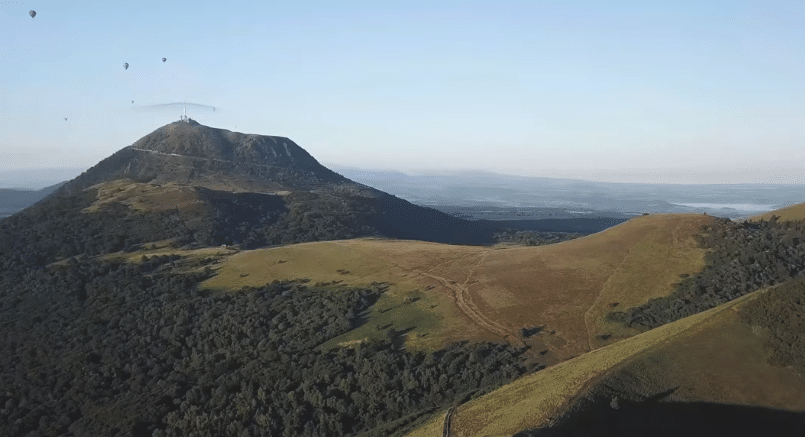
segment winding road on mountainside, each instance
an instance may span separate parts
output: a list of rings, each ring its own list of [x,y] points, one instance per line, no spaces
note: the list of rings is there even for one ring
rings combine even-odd
[[[166,153],[153,150],[144,149],[136,148],[129,146],[129,150],[133,150],[137,151],[144,152],[166,156],[194,159],[194,160],[213,161],[231,163],[239,164],[244,165],[248,165],[260,167],[271,168],[272,166],[268,165],[253,163],[247,163],[239,161],[226,160],[215,158],[202,157],[183,155],[171,153]]]

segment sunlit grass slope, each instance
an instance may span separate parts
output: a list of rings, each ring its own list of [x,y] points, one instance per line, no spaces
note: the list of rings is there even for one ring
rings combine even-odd
[[[766,337],[769,333],[756,326],[750,326],[742,321],[740,314],[749,302],[772,289],[764,289],[753,293],[738,302],[724,304],[730,310],[718,312],[660,348],[646,352],[616,372],[606,381],[607,389],[622,391],[625,396],[648,395],[667,389],[674,389],[672,396],[676,401],[689,402],[710,402],[801,411],[805,411],[805,375],[798,374],[795,369],[768,364],[769,351],[765,345]]]
[[[451,436],[461,437],[478,436],[511,436],[521,431],[541,426],[560,413],[568,404],[569,399],[596,382],[597,378],[648,351],[672,342],[683,342],[695,335],[715,317],[725,312],[732,312],[734,307],[744,301],[753,297],[754,293],[715,308],[615,343],[522,378],[495,391],[458,407],[454,415]],[[441,436],[441,430],[426,429],[422,427],[408,435],[420,437]]]
[[[235,291],[244,286],[260,286],[277,279],[309,279],[309,284],[321,286],[334,292],[343,287],[365,287],[384,282],[388,289],[374,306],[365,323],[358,328],[323,345],[324,348],[352,344],[368,339],[383,337],[388,328],[405,332],[406,346],[410,349],[424,348],[429,349],[442,347],[447,341],[484,336],[484,332],[460,316],[446,291],[434,288],[435,281],[410,269],[423,268],[434,261],[445,262],[481,250],[477,247],[444,245],[412,241],[358,239],[354,240],[309,243],[241,252],[226,259],[219,268],[216,276],[201,285],[206,289]]]
[[[772,216],[778,216],[780,221],[793,221],[805,219],[805,203],[800,203],[751,217],[747,220],[751,221],[770,220]]]
[[[564,356],[576,355],[636,333],[608,325],[603,319],[605,314],[613,309],[639,305],[651,298],[670,294],[682,274],[695,274],[703,268],[705,250],[698,248],[693,235],[699,232],[702,225],[712,222],[713,218],[702,215],[669,214],[642,216],[594,235],[549,246],[516,248],[491,252],[476,269],[469,286],[469,294],[477,306],[490,317],[514,329],[528,325],[545,327],[544,331],[555,332],[555,339],[549,339],[549,345],[565,349]],[[607,334],[612,336],[607,342],[598,336]]]
[[[368,286],[373,283],[387,283],[388,289],[361,327],[324,346],[355,343],[364,339],[382,336],[387,327],[406,332],[407,347],[439,347],[451,341],[470,340],[486,341],[516,338],[522,326],[544,326],[543,332],[525,340],[534,347],[553,351],[556,362],[635,334],[604,322],[604,316],[616,304],[620,307],[634,306],[672,291],[681,274],[694,274],[703,268],[704,250],[697,248],[692,236],[713,218],[697,215],[656,215],[639,217],[594,235],[553,245],[536,247],[501,247],[457,246],[416,241],[376,239],[361,239],[308,243],[242,252],[228,257],[217,270],[217,275],[202,285],[208,289],[237,290],[244,286],[260,286],[273,280],[308,278],[311,284],[320,284],[335,290],[344,286]]]

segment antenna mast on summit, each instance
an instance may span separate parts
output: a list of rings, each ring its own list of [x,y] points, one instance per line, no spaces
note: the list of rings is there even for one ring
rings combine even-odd
[[[180,121],[183,122],[189,123],[190,119],[187,115],[187,107],[199,109],[203,109],[215,111],[216,107],[196,103],[188,102],[179,102],[162,104],[152,105],[145,106],[140,108],[145,110],[166,109],[175,109],[179,107],[183,107],[183,112],[180,117]]]

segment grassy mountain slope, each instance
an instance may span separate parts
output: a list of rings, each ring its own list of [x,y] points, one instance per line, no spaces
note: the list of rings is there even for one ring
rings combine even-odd
[[[769,289],[763,289],[721,306],[704,320],[663,344],[633,356],[581,392],[549,430],[545,429],[519,434],[523,437],[546,435],[580,435],[592,432],[604,436],[671,435],[800,435],[805,429],[805,360],[805,284],[801,278]]]
[[[790,418],[797,418],[797,412],[805,412],[805,376],[793,368],[776,365],[773,357],[780,352],[780,343],[768,342],[773,328],[763,326],[774,322],[757,315],[772,308],[775,297],[762,298],[776,289],[758,291],[712,309],[618,342],[520,379],[484,396],[460,406],[453,412],[451,436],[569,435],[703,435],[678,433],[671,428],[667,434],[657,433],[651,423],[633,434],[617,428],[617,419],[601,419],[602,414],[616,415],[620,411],[647,402],[730,404],[778,409],[792,412]],[[413,437],[438,436],[435,428],[424,426],[408,436]],[[800,282],[785,285],[791,289],[802,298],[805,294],[805,286]],[[789,320],[795,324],[805,312],[805,306],[800,305]],[[553,431],[546,429],[519,434],[523,430],[550,427]],[[657,427],[673,426],[667,422],[658,423]],[[713,424],[707,423],[701,429],[712,429]],[[686,418],[703,419],[691,413]],[[797,365],[801,366],[805,361],[801,357]],[[753,320],[747,313],[756,314]],[[795,330],[798,326],[786,326]]]
[[[702,269],[705,250],[697,247],[693,237],[710,218],[696,215],[656,215],[639,217],[595,235],[553,245],[533,247],[492,247],[458,246],[402,240],[364,239],[312,243],[240,252],[224,261],[215,277],[205,283],[205,287],[220,290],[259,285],[276,278],[309,278],[312,283],[324,283],[341,286],[365,286],[374,282],[386,282],[390,288],[363,329],[343,335],[336,341],[352,342],[381,335],[373,327],[390,325],[399,330],[410,330],[406,344],[433,347],[460,340],[503,340],[519,345],[527,344],[550,362],[557,362],[640,332],[606,321],[605,316],[614,303],[626,307],[642,304],[652,298],[671,294],[681,275],[693,275]]]
[[[799,203],[772,211],[750,217],[748,220],[751,221],[771,220],[773,216],[777,216],[780,221],[790,221],[805,220],[805,203]]]
[[[596,350],[520,379],[480,398],[458,407],[455,411],[451,436],[511,436],[521,431],[550,423],[551,419],[561,414],[567,406],[568,400],[593,383],[608,371],[654,346],[659,345],[686,332],[720,311],[729,311],[730,304],[716,308]],[[418,432],[409,433],[409,437],[427,437]]]

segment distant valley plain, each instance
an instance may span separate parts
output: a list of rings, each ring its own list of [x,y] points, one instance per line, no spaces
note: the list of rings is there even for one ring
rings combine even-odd
[[[329,166],[335,171],[353,180],[382,190],[418,205],[431,207],[464,218],[496,220],[529,220],[587,218],[628,218],[645,213],[701,213],[734,219],[751,216],[805,201],[805,185],[777,184],[660,184],[595,182],[582,180],[515,176],[479,171],[464,171],[412,174],[389,171],[374,171],[347,167]]]

